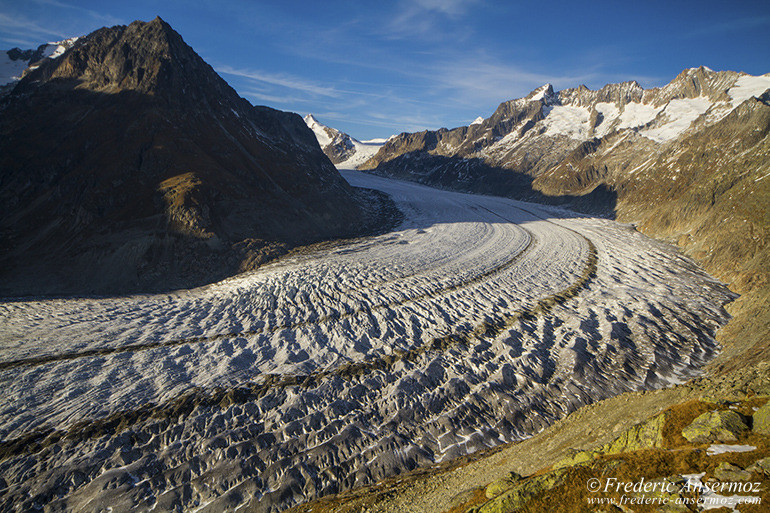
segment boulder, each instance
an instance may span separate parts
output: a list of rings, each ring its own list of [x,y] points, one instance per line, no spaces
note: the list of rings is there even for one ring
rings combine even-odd
[[[489,501],[477,509],[478,513],[504,513],[509,512],[521,507],[531,498],[540,493],[558,486],[563,483],[567,470],[565,469],[560,469],[538,476],[528,478],[520,481],[500,495]]]
[[[753,431],[760,434],[770,435],[770,401],[769,401],[753,414]]]
[[[687,440],[693,443],[722,442],[736,441],[739,435],[749,429],[743,416],[736,412],[731,410],[723,410],[704,413],[699,416],[689,425],[683,429],[682,434]]]
[[[737,466],[731,464],[727,462],[723,462],[714,470],[714,477],[723,482],[748,481],[751,477],[751,472],[744,470]]]
[[[510,472],[509,475],[493,482],[488,485],[485,492],[487,498],[490,499],[494,498],[513,487],[522,479],[522,476],[514,472]]]
[[[761,474],[765,474],[770,475],[770,457],[766,457],[755,462],[750,466],[746,470],[750,472],[753,472]]]

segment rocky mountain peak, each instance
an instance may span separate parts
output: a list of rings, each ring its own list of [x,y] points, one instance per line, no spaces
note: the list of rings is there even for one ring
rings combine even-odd
[[[551,83],[547,83],[542,86],[534,90],[528,95],[523,99],[530,101],[537,101],[539,100],[546,101],[549,99],[554,97],[554,89]]]
[[[681,99],[689,99],[701,97],[707,98],[711,101],[726,101],[730,99],[726,91],[735,84],[739,74],[731,71],[716,71],[704,66],[685,69],[674,78],[670,83],[663,87],[650,89],[645,92],[643,102],[662,106],[672,100]]]
[[[156,18],[148,22],[136,21],[127,26],[118,26],[100,29],[80,39],[60,58],[43,62],[39,68],[28,74],[30,79],[28,87],[34,87],[33,83],[55,81],[75,88],[110,94],[125,91],[131,91],[164,99],[168,102],[193,101],[210,105],[224,100],[240,105],[241,101],[233,89],[224,82],[209,65],[204,62],[173,28],[160,18]]]
[[[26,74],[0,101],[0,170],[0,201],[8,215],[0,221],[0,247],[11,249],[0,253],[0,283],[8,284],[4,291],[107,291],[192,286],[258,265],[275,249],[357,231],[369,211],[363,199],[342,179],[321,150],[299,115],[251,105],[222,80],[160,17],[151,21],[100,29],[84,37],[57,58],[43,60],[38,68]],[[51,257],[51,247],[57,248],[56,259]]]

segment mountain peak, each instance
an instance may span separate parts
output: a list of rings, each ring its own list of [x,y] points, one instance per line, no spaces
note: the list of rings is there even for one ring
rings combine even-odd
[[[40,67],[29,74],[30,80],[26,87],[33,87],[32,82],[38,83],[57,80],[82,90],[113,94],[124,91],[133,91],[171,103],[196,101],[203,107],[228,100],[237,111],[243,102],[233,90],[197,54],[170,25],[157,16],[149,22],[136,21],[127,26],[117,26],[100,29],[82,38],[60,58],[42,63]],[[23,79],[18,85],[25,88]]]
[[[554,94],[554,89],[551,83],[547,83],[542,86],[532,91],[525,99],[531,101],[543,100],[553,96]]]

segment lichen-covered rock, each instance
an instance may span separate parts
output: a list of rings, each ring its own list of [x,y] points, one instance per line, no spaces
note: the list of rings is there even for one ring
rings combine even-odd
[[[554,469],[574,466],[591,461],[600,454],[618,454],[648,448],[659,448],[663,446],[663,436],[662,431],[668,414],[664,412],[644,422],[630,428],[621,434],[618,438],[594,451],[578,451],[554,464]]]
[[[751,478],[751,472],[744,470],[737,466],[731,464],[727,462],[723,462],[715,469],[714,476],[719,480],[725,482],[746,481]]]
[[[567,470],[563,469],[558,469],[542,475],[528,478],[521,481],[500,495],[484,504],[478,509],[478,513],[507,513],[521,507],[528,500],[535,495],[555,487],[563,483]]]
[[[754,432],[766,435],[770,435],[770,401],[769,401],[757,411],[753,414],[753,424],[752,428]]]
[[[522,476],[515,472],[510,472],[509,475],[493,482],[488,485],[485,492],[487,498],[491,499],[498,496],[509,489],[515,486],[522,478]]]
[[[558,469],[577,465],[592,461],[597,456],[601,453],[597,451],[586,451],[582,450],[573,453],[573,454],[558,461],[553,466],[554,469]]]
[[[611,443],[602,447],[601,452],[608,454],[616,454],[648,448],[659,448],[663,446],[663,438],[662,431],[667,417],[667,413],[662,413],[650,419],[627,430]]]
[[[737,440],[739,435],[749,429],[743,416],[736,412],[731,410],[723,410],[704,413],[696,418],[692,423],[683,429],[682,434],[687,440],[693,443],[702,443],[719,441],[724,442]]]
[[[759,460],[755,462],[750,466],[746,470],[750,472],[754,472],[762,474],[762,473],[770,475],[770,456]]]

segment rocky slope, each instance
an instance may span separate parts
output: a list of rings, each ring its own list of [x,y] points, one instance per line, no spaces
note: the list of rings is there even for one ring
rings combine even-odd
[[[5,210],[0,226],[1,295],[52,293],[106,293],[187,287],[209,282],[255,266],[294,245],[336,236],[353,235],[376,225],[375,208],[363,207],[372,201],[347,185],[318,147],[315,138],[299,116],[247,103],[205,63],[166,22],[159,19],[102,29],[78,40],[57,59],[42,59],[0,101],[0,198]]]
[[[376,154],[385,142],[384,140],[359,141],[347,134],[336,129],[320,123],[312,114],[307,114],[303,120],[314,133],[323,151],[339,169],[355,169]]]

